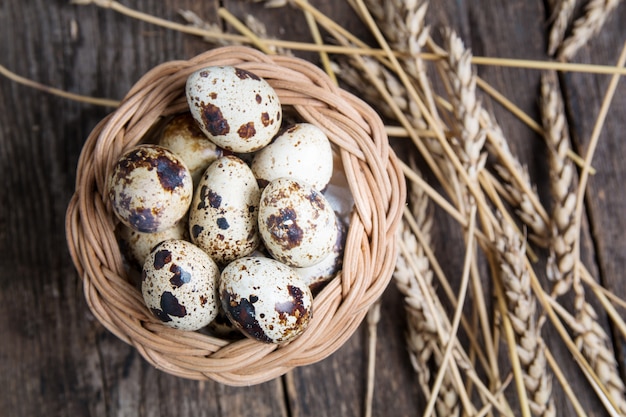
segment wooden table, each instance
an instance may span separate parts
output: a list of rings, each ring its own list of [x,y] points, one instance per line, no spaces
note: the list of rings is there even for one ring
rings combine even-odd
[[[104,329],[92,316],[84,299],[81,282],[69,257],[64,232],[64,213],[74,188],[76,165],[81,148],[92,127],[113,109],[69,100],[0,78],[0,157],[4,191],[0,205],[0,414],[15,416],[132,416],[137,415],[206,416],[363,416],[366,385],[367,335],[363,325],[343,347],[322,362],[293,370],[281,378],[256,386],[236,388],[215,383],[183,380],[158,371],[144,361],[137,352]],[[120,99],[140,76],[155,65],[172,59],[187,59],[212,46],[199,38],[148,24],[93,5],[79,6],[66,1],[3,0],[0,6],[0,64],[22,76],[75,94]],[[593,162],[598,172],[590,179],[584,216],[582,258],[594,276],[615,294],[626,298],[626,285],[622,278],[626,262],[626,201],[622,179],[626,176],[626,85],[622,82],[612,103]],[[436,36],[446,25],[455,28],[476,56],[546,60],[546,21],[550,14],[543,1],[442,1],[432,2],[428,19]],[[384,295],[376,355],[377,359],[373,415],[419,415],[426,404],[407,355],[404,339],[405,318],[399,292],[391,285]],[[221,5],[242,19],[249,12],[265,23],[270,35],[288,39],[310,41],[308,28],[301,13],[292,7],[275,10],[237,0],[208,1],[176,0],[124,0],[126,6],[183,24],[179,10],[188,8],[209,22],[218,22],[217,9]],[[574,145],[577,152],[585,152],[610,76],[572,72],[561,75]],[[514,116],[487,97],[484,102],[505,128],[514,150],[526,162],[541,194],[548,193],[543,142]],[[477,73],[537,121],[539,71],[530,69],[479,66]],[[576,62],[614,65],[625,40],[626,6],[619,6],[603,31],[576,55]],[[564,348],[555,342],[552,352],[562,361],[581,402],[590,415],[606,415]],[[311,0],[312,4],[367,41],[373,38],[344,2]],[[449,258],[452,272],[462,258],[446,242],[446,221],[436,232],[434,250]],[[572,408],[557,383],[554,390],[558,415],[572,415]],[[606,327],[614,337],[616,355],[624,373],[626,346],[623,339]],[[316,54],[300,54],[316,62]],[[546,339],[557,336],[548,328]]]

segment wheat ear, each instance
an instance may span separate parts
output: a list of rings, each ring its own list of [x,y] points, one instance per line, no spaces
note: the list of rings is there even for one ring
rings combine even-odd
[[[425,120],[419,106],[413,99],[397,76],[386,68],[382,63],[370,57],[358,56],[351,60],[339,59],[335,63],[337,75],[347,84],[361,91],[361,97],[373,106],[377,108],[386,116],[391,119],[396,120],[406,128],[416,146],[433,172],[449,195],[456,196],[451,192],[458,180],[452,164],[446,156],[439,140],[430,136],[418,137],[416,132],[426,129],[428,125]],[[373,84],[375,88],[362,89],[362,86]]]
[[[575,21],[572,33],[568,38],[566,38],[558,52],[558,58],[562,60],[570,60],[582,46],[583,46],[593,37],[599,33],[611,13],[619,4],[622,0],[590,0],[586,6],[584,16]]]
[[[178,12],[185,21],[186,21],[188,26],[206,31],[212,34],[220,35],[224,33],[222,27],[216,23],[211,23],[204,20],[194,12],[190,10],[182,9]],[[235,41],[213,37],[204,36],[202,40],[223,46],[228,45],[236,45],[241,43]]]
[[[530,239],[537,244],[544,247],[548,245],[549,233],[549,228],[542,215],[533,204],[531,198],[540,201],[531,182],[527,169],[513,153],[508,145],[508,141],[498,123],[484,110],[482,115],[488,125],[486,148],[491,154],[495,156],[497,161],[494,168],[504,183],[505,188],[509,195],[520,219],[531,231]],[[528,192],[534,192],[533,196],[529,196]],[[524,185],[517,182],[522,180]]]
[[[377,0],[365,0],[372,15],[392,48],[396,51],[407,53],[399,58],[404,70],[414,79],[419,87],[431,113],[436,115],[436,107],[432,87],[428,78],[425,63],[421,56],[430,32],[425,20],[428,3],[418,0],[392,0],[384,2]]]
[[[411,363],[418,376],[418,380],[422,389],[427,393],[429,388],[430,372],[428,363],[432,356],[433,350],[437,343],[438,336],[434,317],[426,306],[423,293],[415,281],[415,277],[407,258],[404,254],[400,254],[398,258],[393,276],[396,286],[403,295],[406,307],[407,319],[407,333],[406,337]],[[400,233],[400,237],[407,247],[409,254],[422,273],[425,279],[430,279],[432,273],[428,266],[428,260],[419,255],[420,247],[417,240],[405,224]]]
[[[531,411],[535,416],[551,417],[556,415],[554,403],[551,395],[552,379],[547,370],[544,352],[545,346],[540,334],[541,324],[537,319],[537,309],[536,300],[532,292],[530,276],[526,265],[525,243],[507,221],[501,221],[501,231],[496,239],[496,245],[501,277],[505,292],[509,317],[514,331],[517,345],[517,352],[524,376],[524,383],[528,396]]]
[[[599,378],[606,388],[613,402],[619,409],[621,413],[626,414],[626,388],[619,374],[619,369],[610,340],[604,329],[598,322],[597,314],[594,308],[588,302],[583,301],[581,307],[577,313],[575,323],[572,327],[576,335],[575,340],[578,347],[587,359]]]
[[[551,222],[551,232],[550,255],[548,263],[548,277],[553,283],[553,294],[562,295],[570,289],[572,284],[575,261],[574,249],[577,237],[574,218],[576,197],[574,191],[575,166],[567,156],[570,146],[570,140],[562,98],[555,72],[545,72],[541,80],[541,112],[545,138],[548,148],[548,154],[551,180],[550,187],[553,203]]]
[[[480,120],[482,112],[482,105],[476,94],[476,74],[471,62],[472,58],[471,51],[465,47],[459,36],[452,30],[445,30],[445,47],[447,55],[442,65],[453,110],[452,130],[453,134],[451,148],[458,158],[462,171],[458,173],[464,180],[459,199],[461,211],[467,215],[476,209],[487,237],[492,235],[493,214],[487,206],[487,200],[480,188],[479,176],[486,163],[487,153],[483,151],[486,139],[486,130],[481,127]],[[490,365],[492,376],[499,380],[499,369],[496,359],[495,344],[484,294],[483,281],[480,276],[476,253],[474,253],[470,262],[472,292],[474,300],[473,306],[478,317],[481,332]],[[466,245],[469,249],[473,236],[466,235]]]
[[[445,48],[448,52],[445,68],[451,91],[450,101],[453,107],[455,125],[453,130],[456,137],[453,142],[453,146],[471,181],[477,183],[479,171],[484,167],[486,160],[486,153],[482,153],[486,138],[486,132],[480,127],[480,118],[482,110],[482,106],[476,95],[476,75],[471,63],[471,50],[466,49],[460,37],[453,30],[447,30],[445,36]]]
[[[565,37],[566,32],[572,19],[573,14],[576,4],[576,0],[558,0],[555,8],[553,12],[553,22],[549,33],[548,44],[548,55],[554,55],[559,47],[560,47]]]
[[[399,255],[394,274],[394,281],[397,287],[404,297],[407,316],[407,344],[412,365],[418,376],[419,383],[426,396],[430,395],[430,375],[429,363],[435,353],[440,350],[440,340],[437,328],[437,321],[442,322],[441,317],[435,317],[432,311],[427,304],[425,297],[435,298],[433,289],[432,294],[424,294],[409,263],[405,256],[411,256],[411,264],[417,266],[418,272],[428,288],[432,288],[433,271],[423,245],[429,245],[430,241],[433,219],[428,199],[424,191],[418,187],[409,187],[408,204],[416,224],[422,233],[423,239],[420,243],[408,225],[404,224],[400,237],[406,246],[408,253]],[[437,401],[437,413],[442,416],[455,416],[460,414],[459,398],[451,376],[445,376]],[[419,174],[413,158],[410,163],[412,169]],[[444,311],[439,311],[443,318]],[[439,355],[434,355],[436,362]],[[434,306],[439,307],[439,303]]]
[[[541,90],[542,116],[549,152],[551,175],[551,191],[554,201],[552,220],[553,224],[553,235],[550,247],[551,255],[549,260],[548,275],[554,282],[553,293],[560,295],[573,288],[574,300],[575,320],[569,323],[575,335],[576,344],[597,374],[601,382],[605,385],[612,399],[622,412],[626,412],[625,386],[619,375],[618,366],[608,336],[602,326],[598,323],[596,310],[586,301],[584,288],[580,279],[574,272],[576,261],[573,251],[577,237],[574,223],[575,195],[573,191],[575,171],[573,164],[566,156],[570,145],[561,97],[555,73],[545,73],[542,77]]]

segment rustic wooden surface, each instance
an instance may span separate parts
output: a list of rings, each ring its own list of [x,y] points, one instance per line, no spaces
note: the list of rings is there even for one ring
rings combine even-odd
[[[153,369],[130,347],[105,330],[90,314],[83,297],[81,284],[65,247],[64,211],[73,191],[76,164],[83,142],[94,125],[111,110],[56,97],[0,78],[0,158],[3,186],[0,217],[0,414],[15,416],[160,416],[362,416],[364,411],[367,340],[364,326],[336,353],[320,363],[294,370],[281,378],[257,386],[234,388],[215,383],[181,380]],[[75,6],[64,0],[3,0],[0,5],[0,64],[28,78],[75,93],[119,99],[144,72],[163,61],[188,58],[211,46],[198,38],[137,21],[94,6]],[[620,83],[593,162],[599,172],[590,179],[583,236],[583,260],[593,274],[618,296],[626,297],[623,271],[626,266],[626,199],[624,192],[626,149],[626,84]],[[455,28],[476,55],[545,60],[547,18],[551,15],[544,1],[445,0],[432,3],[428,18],[436,35],[447,25]],[[377,350],[376,387],[373,403],[374,415],[420,415],[426,400],[420,392],[403,343],[404,317],[399,295],[392,286],[384,295]],[[269,10],[238,0],[125,0],[123,4],[180,23],[179,9],[191,9],[208,21],[217,22],[216,9],[222,5],[239,17],[251,12],[268,25],[269,34],[291,39],[310,40],[303,16],[294,9]],[[576,73],[561,75],[575,147],[584,151],[610,77]],[[484,102],[496,115],[544,195],[547,190],[544,145],[528,128],[490,99]],[[480,66],[477,73],[537,120],[538,71]],[[626,38],[626,7],[620,6],[602,33],[578,54],[576,61],[613,65]],[[545,337],[590,415],[606,415],[552,329],[547,325]],[[310,2],[364,39],[372,39],[343,1],[314,0]],[[435,228],[435,249],[438,255],[450,260],[447,271],[458,277],[462,255],[445,241],[452,224],[442,217]],[[572,415],[572,409],[557,382],[553,389],[559,415]],[[624,371],[626,348],[623,339],[614,336],[615,352]]]

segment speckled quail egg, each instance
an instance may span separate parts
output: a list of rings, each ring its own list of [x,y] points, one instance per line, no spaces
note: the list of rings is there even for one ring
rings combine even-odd
[[[277,94],[267,81],[246,70],[230,66],[211,66],[196,71],[188,77],[186,85],[186,95],[191,113],[204,133],[220,147],[235,152],[253,152],[267,145],[279,130],[282,118],[282,109]]]
[[[191,174],[194,184],[196,184],[208,166],[216,159],[224,154],[224,151],[208,138],[201,130],[189,112],[186,112],[176,116],[167,123],[161,135],[158,140],[157,144],[167,148],[180,157],[184,162]]]
[[[187,234],[187,219],[184,217],[173,226],[167,229],[153,233],[142,233],[132,229],[120,223],[116,230],[116,234],[122,250],[126,257],[135,265],[141,268],[150,252],[156,245],[166,240],[173,239],[186,240]]]
[[[249,254],[256,249],[260,241],[257,219],[260,191],[256,181],[249,167],[240,159],[232,155],[219,158],[213,162],[207,169],[200,180],[196,189],[189,213],[189,229],[192,242],[196,244],[206,252],[219,264],[224,264],[235,259]]]
[[[141,145],[123,154],[114,166],[108,181],[107,190],[115,214],[124,224],[139,232],[151,233],[163,230],[171,227],[185,215],[192,199],[193,189],[192,179],[189,170],[181,159],[171,151],[163,147],[155,145]]]
[[[262,192],[259,207],[258,221],[259,229],[264,245],[272,257],[290,266],[297,267],[306,267],[318,263],[330,253],[336,241],[337,235],[336,217],[332,208],[324,196],[309,184],[289,178],[279,178],[269,183]]]
[[[296,273],[304,280],[314,294],[318,293],[331,279],[333,279],[342,268],[343,264],[343,257],[347,230],[345,224],[337,216],[337,229],[338,231],[336,240],[332,250],[323,260],[311,266],[302,268],[293,268]]]
[[[333,154],[330,142],[324,132],[315,125],[308,123],[298,123],[286,129],[275,138],[273,142],[256,153],[250,167],[262,187],[274,179],[282,177],[288,177],[304,181],[321,191],[326,187],[333,173]]]
[[[219,293],[223,309],[231,321],[248,337],[267,343],[282,343],[293,339],[305,330],[312,316],[312,295],[307,285],[291,268],[275,260],[261,257],[244,257],[230,263],[222,272],[219,283]]]
[[[167,326],[184,330],[197,330],[206,326],[217,316],[219,299],[216,291],[220,274],[217,265],[205,252],[188,241],[180,240],[168,240],[161,243],[154,248],[146,259],[143,269],[141,290],[145,303],[152,313]]]

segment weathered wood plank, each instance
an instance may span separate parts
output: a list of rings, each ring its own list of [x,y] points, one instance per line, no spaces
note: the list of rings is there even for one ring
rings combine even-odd
[[[365,390],[367,329],[363,325],[339,351],[317,364],[297,369],[282,378],[253,387],[234,388],[211,382],[186,381],[165,374],[149,366],[133,348],[118,340],[94,320],[86,305],[79,280],[65,248],[64,213],[73,190],[76,163],[82,145],[91,128],[111,110],[82,104],[47,95],[0,78],[0,164],[5,192],[0,202],[0,365],[4,387],[0,394],[0,408],[18,416],[45,415],[63,416],[86,415],[265,415],[269,416],[362,415]],[[145,71],[166,60],[188,58],[212,46],[200,39],[150,25],[94,6],[76,6],[61,2],[7,0],[0,5],[0,39],[0,63],[25,76],[76,93],[120,99]],[[626,104],[621,83],[593,162],[598,172],[590,181],[583,232],[583,260],[593,275],[620,297],[626,297],[626,287],[619,276],[626,263],[626,245],[620,235],[626,228],[622,214],[626,205],[621,181],[626,150],[621,140]],[[444,26],[454,27],[476,55],[538,59],[545,59],[547,12],[542,1],[495,2],[487,1],[432,1],[428,19],[437,38]],[[374,415],[418,415],[427,400],[420,392],[405,349],[404,334],[405,320],[400,294],[392,286],[384,295],[378,339]],[[190,9],[207,21],[217,22],[216,10],[221,4],[242,20],[249,12],[266,24],[270,36],[310,41],[309,30],[301,13],[293,8],[274,10],[239,0],[200,2],[190,0],[128,1],[124,5],[182,23],[178,9]],[[609,79],[605,76],[567,74],[563,76],[573,138],[580,150],[586,149],[596,115]],[[488,97],[484,103],[502,124],[514,150],[527,165],[542,197],[547,200],[547,169],[544,146],[538,136]],[[477,73],[538,121],[537,103],[539,75],[538,71],[481,66]],[[613,63],[625,39],[620,25],[626,18],[626,8],[620,6],[602,34],[575,58],[582,62]],[[546,341],[559,362],[586,410],[603,410],[551,326],[543,329]],[[438,212],[434,248],[457,289],[462,259],[462,246],[450,244],[450,236],[459,231],[454,221]],[[372,39],[345,2],[311,1],[314,5],[364,39]],[[554,389],[559,414],[570,415],[573,409],[556,381]],[[622,365],[624,365],[624,338],[614,337]],[[317,63],[316,53],[297,53]],[[515,407],[515,393],[510,389],[507,397]]]

